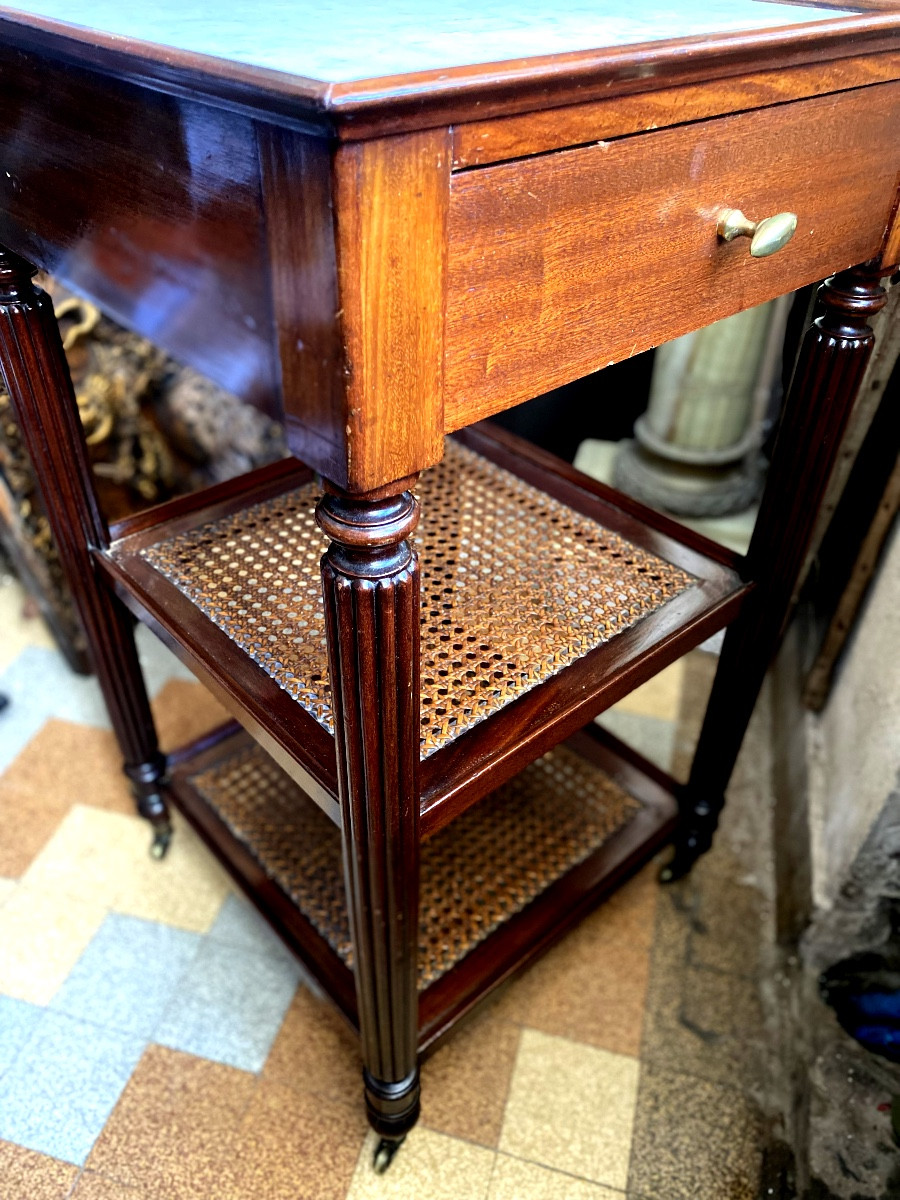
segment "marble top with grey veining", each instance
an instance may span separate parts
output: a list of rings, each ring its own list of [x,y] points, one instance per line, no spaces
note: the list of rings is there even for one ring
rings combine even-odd
[[[562,0],[371,0],[27,0],[9,9],[123,37],[329,82],[342,82],[571,51],[600,49],[679,37],[796,25],[849,14],[755,0]]]

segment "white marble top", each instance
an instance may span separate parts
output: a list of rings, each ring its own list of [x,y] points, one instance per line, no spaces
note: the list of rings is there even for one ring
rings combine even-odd
[[[687,36],[794,25],[850,14],[824,9],[768,3],[763,0],[568,0],[555,4],[545,0],[221,0],[30,0],[9,6],[10,11],[30,14],[121,36],[328,82],[341,82],[572,51],[598,49]]]

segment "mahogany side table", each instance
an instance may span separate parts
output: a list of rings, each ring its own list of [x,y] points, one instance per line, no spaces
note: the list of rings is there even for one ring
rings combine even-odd
[[[676,846],[668,877],[681,875],[710,844],[742,736],[785,619],[820,499],[873,341],[868,319],[884,302],[879,280],[900,262],[900,13],[853,13],[744,0],[660,9],[636,0],[625,19],[602,3],[459,5],[260,3],[129,6],[107,0],[35,0],[0,16],[0,367],[32,456],[140,811],[153,824],[158,854],[170,838],[169,802],[179,805],[361,1034],[366,1101],[383,1169],[419,1112],[418,1062],[474,1004],[524,966],[668,839]],[[831,274],[800,352],[753,541],[743,560],[516,440],[476,425],[488,416],[665,340]],[[108,528],[99,512],[51,305],[32,283],[34,265],[47,269],[124,322],[251,401],[281,410],[293,459]],[[598,712],[724,625],[729,627],[689,783],[683,788],[589,724]],[[131,614],[150,624],[230,709],[237,721],[168,760],[160,753],[134,645]]]

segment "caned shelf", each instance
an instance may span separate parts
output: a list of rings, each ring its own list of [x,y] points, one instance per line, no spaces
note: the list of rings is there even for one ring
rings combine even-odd
[[[665,787],[619,760],[597,735],[583,733],[548,752],[422,844],[418,959],[421,1046],[427,1049],[457,1017],[547,947],[609,888],[651,854],[671,827],[676,806]],[[173,792],[181,807],[276,928],[355,1024],[356,1016],[352,979],[352,944],[343,881],[340,831],[253,739],[233,724],[208,744],[184,755],[173,772]]]
[[[421,562],[421,760],[423,829],[434,831],[645,679],[730,620],[746,590],[727,554],[702,539],[678,540],[671,523],[508,435],[481,430],[448,440],[444,460],[422,476],[417,487],[423,517],[414,538]],[[123,599],[164,637],[332,820],[338,821],[333,725],[319,564],[327,543],[313,519],[320,486],[300,464],[287,462],[242,480],[240,493],[225,486],[153,511],[120,529],[109,552],[98,557]]]

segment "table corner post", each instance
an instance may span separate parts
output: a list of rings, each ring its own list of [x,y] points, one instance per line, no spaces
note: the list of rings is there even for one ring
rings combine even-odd
[[[330,491],[320,501],[316,520],[331,542],[322,562],[330,677],[334,710],[345,873],[364,1064],[365,1096],[370,1123],[380,1137],[375,1169],[384,1169],[419,1114],[418,1032],[419,766],[419,561],[408,539],[418,520],[418,504],[404,481],[377,494],[360,497]]]
[[[869,321],[885,304],[885,291],[879,280],[889,271],[878,262],[868,262],[833,275],[821,287],[816,317],[803,339],[781,417],[768,478],[747,557],[747,572],[754,585],[737,620],[727,631],[688,782],[680,794],[680,825],[675,837],[675,854],[661,876],[666,883],[682,877],[711,845],[725,801],[725,792],[768,668],[776,652],[790,614],[818,513],[876,337]]]
[[[50,296],[32,282],[38,268],[0,246],[0,369],[24,443],[32,462],[46,513],[85,633],[90,655],[124,759],[124,771],[130,782],[138,811],[153,827],[153,853],[161,858],[171,839],[170,815],[164,789],[167,763],[160,749],[134,640],[131,618],[122,604],[97,575],[92,554],[109,546],[108,530],[99,509],[76,400]]]

